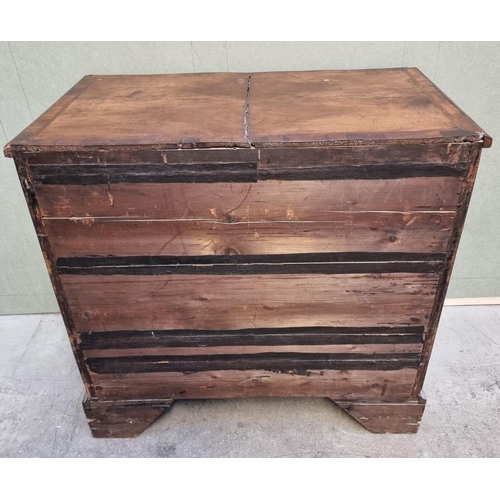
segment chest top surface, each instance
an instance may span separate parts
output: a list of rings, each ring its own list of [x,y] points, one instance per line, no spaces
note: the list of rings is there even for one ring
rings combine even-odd
[[[337,71],[286,72],[246,74],[242,73],[106,76],[87,75],[43,114],[6,146],[5,153],[11,157],[15,152],[81,150],[96,148],[118,148],[135,146],[161,148],[257,147],[347,145],[378,143],[459,142],[483,140],[486,148],[492,143],[488,135],[454,104],[416,68]]]

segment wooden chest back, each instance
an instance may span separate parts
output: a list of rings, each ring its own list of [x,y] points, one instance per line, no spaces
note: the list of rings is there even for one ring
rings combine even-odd
[[[331,398],[373,431],[413,432],[417,430],[424,403],[419,397],[482,148],[491,140],[415,70],[389,70],[377,72],[321,72],[285,74],[154,77],[107,77],[87,77],[6,148],[14,156],[89,399],[85,406],[96,436],[135,435],[176,399],[266,396],[321,396]],[[122,426],[132,413],[137,426]],[[402,84],[395,91],[391,82]]]

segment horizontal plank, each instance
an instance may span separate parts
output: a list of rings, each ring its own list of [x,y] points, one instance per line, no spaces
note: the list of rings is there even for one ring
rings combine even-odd
[[[315,181],[260,181],[256,184],[208,183],[195,184],[183,183],[164,184],[128,183],[104,185],[53,185],[43,184],[35,186],[38,201],[44,217],[122,217],[176,219],[194,219],[234,221],[312,220],[323,221],[334,220],[336,212],[389,211],[456,211],[461,185],[460,179],[455,177],[437,177],[432,180],[417,177],[405,179],[343,180]]]
[[[104,164],[111,165],[134,164],[139,165],[144,164],[163,165],[168,164],[225,163],[238,162],[236,163],[254,162],[258,161],[258,151],[254,149],[231,148],[195,149],[166,149],[136,146],[130,147],[122,147],[118,149],[74,151],[49,151],[30,153],[25,155],[30,166],[41,165],[95,165]]]
[[[407,368],[400,370],[391,371],[369,370],[334,370],[310,371],[305,375],[252,370],[236,370],[210,371],[193,373],[171,372],[164,372],[136,374],[91,374],[97,397],[102,400],[125,399],[185,399],[271,397],[328,397],[338,400],[391,401],[405,401],[410,397],[416,375],[417,369]]]
[[[291,148],[259,148],[259,169],[267,169],[290,167],[344,165],[379,165],[388,163],[388,158],[392,164],[455,164],[469,161],[470,143],[447,143],[443,144],[414,144],[370,145],[351,147],[313,147]]]
[[[79,336],[81,349],[88,350],[129,349],[146,348],[172,348],[185,347],[236,346],[240,349],[247,349],[251,346],[282,346],[289,347],[293,345],[297,346],[336,345],[392,344],[394,345],[423,343],[424,326],[405,326],[397,325],[390,327],[311,327],[289,328],[254,328],[235,330],[175,330],[101,331],[81,332]]]
[[[463,162],[455,164],[396,164],[366,165],[338,165],[289,167],[257,169],[257,163],[198,164],[138,165],[89,165],[69,166],[53,165],[32,167],[31,174],[34,185],[104,185],[124,183],[214,183],[218,182],[255,183],[259,180],[284,180],[288,181],[309,180],[336,180],[385,179],[451,177],[464,178],[470,164]]]
[[[256,255],[216,255],[182,256],[175,255],[155,256],[146,255],[140,256],[66,257],[62,257],[57,260],[58,267],[101,267],[134,265],[138,266],[203,265],[243,264],[318,263],[380,263],[403,262],[422,262],[441,261],[445,259],[445,253],[379,252],[341,252],[336,253],[286,254]]]
[[[230,182],[239,183],[257,182],[257,163],[228,163],[218,164],[146,165],[139,167],[135,165],[107,166],[103,165],[62,166],[58,165],[52,166],[34,167],[31,174],[34,185],[46,184],[53,185],[106,185],[124,183],[204,183]]]
[[[231,276],[178,275],[162,276],[104,276],[60,275],[77,331],[92,331],[186,329],[224,329],[333,326],[368,327],[398,325],[423,325],[427,323],[438,280],[438,274],[398,274],[350,275],[295,275]]]
[[[468,161],[470,143],[444,143],[442,144],[396,144],[386,145],[340,146],[298,148],[252,149],[233,148],[209,149],[166,149],[136,146],[127,148],[87,151],[47,151],[26,154],[29,165],[91,165],[106,164],[110,165],[131,164],[173,164],[245,162],[260,160],[259,168],[276,166],[339,165],[373,165],[387,163],[389,158],[392,163],[458,163]]]
[[[218,355],[229,354],[233,355],[240,354],[275,353],[329,353],[333,354],[350,353],[370,355],[381,354],[394,354],[409,353],[420,354],[422,350],[422,343],[413,343],[409,344],[368,344],[312,345],[290,345],[268,346],[264,345],[254,346],[228,346],[206,347],[181,347],[121,349],[83,350],[84,358],[139,356],[155,356],[162,355],[170,356]]]
[[[286,353],[227,354],[215,355],[190,355],[176,356],[170,355],[109,357],[87,358],[86,362],[92,372],[101,374],[106,373],[142,373],[165,372],[194,372],[220,370],[263,370],[304,374],[310,370],[377,370],[392,371],[407,368],[418,368],[420,364],[420,355],[415,353],[378,353],[374,355],[367,355],[363,353],[319,354],[318,353]]]
[[[260,180],[267,180],[272,179],[285,181],[298,180],[328,180],[349,179],[353,180],[366,179],[390,179],[413,178],[426,178],[443,177],[448,176],[463,179],[468,169],[469,164],[464,162],[456,164],[446,164],[416,165],[412,163],[408,164],[363,165],[353,166],[335,166],[286,167],[258,170],[257,178]]]
[[[338,213],[333,222],[224,223],[218,222],[146,220],[126,220],[83,218],[65,219],[45,219],[44,224],[56,257],[123,255],[181,255],[270,254],[356,252],[361,248],[366,252],[392,252],[435,253],[446,252],[455,213]]]
[[[58,259],[58,270],[60,274],[87,275],[170,275],[174,274],[193,275],[243,275],[316,274],[356,274],[379,273],[440,273],[444,268],[444,259],[440,261],[412,261],[390,262],[315,262],[289,263],[255,263],[233,264],[175,264],[139,263],[132,257],[110,257],[108,264],[105,257],[74,258],[79,261],[66,266],[60,262],[64,259]],[[117,260],[121,261],[118,265],[113,262]],[[66,265],[71,258],[64,260]]]

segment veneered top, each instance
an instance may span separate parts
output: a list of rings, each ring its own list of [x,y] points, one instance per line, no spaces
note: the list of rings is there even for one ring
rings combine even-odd
[[[16,151],[112,149],[134,146],[160,148],[286,146],[381,143],[430,142],[456,142],[483,140],[485,148],[491,146],[491,138],[453,103],[416,68],[337,71],[286,72],[246,74],[230,73],[132,76],[86,76],[40,117],[6,146],[5,152],[9,157]]]

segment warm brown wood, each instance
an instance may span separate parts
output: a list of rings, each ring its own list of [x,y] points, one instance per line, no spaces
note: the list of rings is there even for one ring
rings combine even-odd
[[[445,251],[455,216],[453,212],[437,213],[362,213],[337,213],[331,216],[333,222],[285,221],[269,224],[264,222],[246,223],[232,223],[179,220],[141,220],[97,218],[45,219],[44,223],[56,257],[95,255],[206,255],[315,253],[330,252],[355,252],[361,249],[366,252],[396,252],[439,253]]]
[[[180,275],[164,276],[95,276],[65,275],[61,277],[76,326],[79,331],[88,331],[191,328],[195,329],[326,326],[426,325],[436,289],[439,275],[397,273],[372,275],[295,275],[227,276]]]
[[[98,438],[132,438],[137,436],[169,409],[173,401],[171,400],[145,402],[141,401],[132,402],[128,401],[123,401],[103,402],[93,399],[86,399],[83,403],[83,407],[93,437]]]
[[[266,181],[254,184],[248,183],[235,184],[229,183],[201,184],[174,183],[170,184],[136,183],[123,183],[111,185],[37,185],[35,189],[43,215],[50,218],[71,217],[114,217],[160,219],[191,219],[229,221],[285,221],[289,220],[322,221],[335,221],[336,212],[391,211],[455,211],[462,183],[457,177],[439,177],[430,179],[420,177],[403,179],[297,181],[281,182],[276,180]]]
[[[354,144],[374,141],[390,143],[394,141],[463,142],[482,139],[487,135],[413,67],[383,70],[287,72],[246,74],[221,73],[217,74],[101,76],[87,76],[41,117],[11,142],[6,150],[6,154],[34,150],[77,150],[83,148],[109,148],[138,146],[169,147],[204,147],[297,144],[305,145]]]
[[[250,90],[249,133],[253,144],[258,146],[296,144],[324,145],[330,143],[349,143],[373,141],[426,140],[441,142],[457,139],[461,142],[469,140],[480,140],[485,136],[480,127],[464,114],[440,92],[416,69],[397,68],[388,70],[333,71],[315,71],[299,73],[270,73],[254,74],[251,79]]]
[[[95,77],[90,75],[85,76],[55,103],[39,117],[28,127],[19,134],[15,139],[5,146],[5,151],[6,156],[12,156],[16,151],[27,150],[31,148],[17,148],[16,145],[20,145],[24,143],[26,146],[30,146],[31,142],[54,120],[65,111],[68,106],[83,93],[88,87],[94,83]]]
[[[419,398],[482,150],[492,139],[414,67],[387,70],[336,71],[288,73],[123,76],[87,76],[4,149],[14,159],[89,400],[84,405],[94,437],[133,437],[162,414],[175,399],[244,397],[329,397],[372,432],[416,432],[426,403]]]
[[[179,372],[128,374],[93,374],[92,379],[95,385],[98,399],[148,400],[153,398],[164,399],[186,399],[268,397],[329,397],[334,400],[357,400],[383,402],[403,402],[409,399],[416,372],[415,368],[392,371],[361,370],[347,371],[326,370],[318,371],[310,371],[306,374],[277,373],[272,371],[229,370],[188,373]]]
[[[164,147],[189,147],[193,145],[205,147],[230,146],[248,147],[243,120],[245,110],[248,78],[247,74],[222,73],[216,74],[106,76],[86,76],[85,85],[80,83],[70,91],[71,99],[67,95],[55,105],[58,110],[49,110],[41,123],[37,121],[11,142],[11,146],[45,146],[49,149],[73,149],[84,146],[109,146],[160,145]]]
[[[362,402],[333,401],[359,422],[363,426],[371,432],[376,433],[415,433],[418,431],[425,407],[426,402],[421,397],[417,400],[412,400],[400,403]]]

